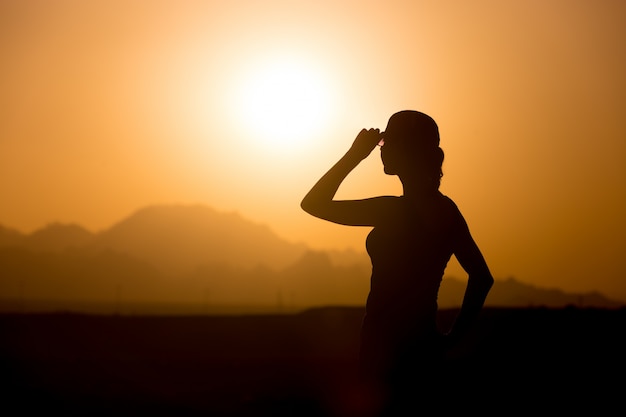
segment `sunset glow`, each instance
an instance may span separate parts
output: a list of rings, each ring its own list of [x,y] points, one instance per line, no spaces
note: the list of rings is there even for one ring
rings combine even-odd
[[[319,2],[186,0],[174,2],[104,0],[82,1],[4,0],[0,6],[0,226],[30,233],[52,222],[76,223],[92,231],[104,230],[139,209],[154,204],[201,204],[263,224],[288,242],[302,242],[314,249],[365,250],[364,240],[369,230],[328,224],[304,213],[298,204],[313,184],[347,151],[361,128],[384,128],[390,115],[405,108],[423,111],[438,121],[445,156],[441,189],[460,206],[496,278],[512,276],[532,284],[575,291],[600,291],[626,301],[625,268],[619,256],[626,245],[626,126],[624,122],[626,57],[626,2],[517,2],[323,1]],[[361,198],[402,192],[396,177],[384,175],[377,150],[349,175],[336,194],[342,198]],[[449,273],[463,276],[453,262]]]
[[[252,141],[274,152],[286,152],[300,148],[326,127],[330,116],[335,111],[328,82],[314,65],[286,57],[268,61],[258,65],[251,65],[250,70],[242,76],[234,98],[233,113],[246,130]]]

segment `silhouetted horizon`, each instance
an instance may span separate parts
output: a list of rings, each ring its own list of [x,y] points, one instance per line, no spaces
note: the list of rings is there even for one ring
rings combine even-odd
[[[27,235],[0,225],[0,267],[7,272],[0,282],[0,299],[4,301],[2,309],[48,311],[66,308],[82,311],[119,312],[123,313],[169,311],[190,314],[218,311],[297,311],[313,306],[328,305],[358,306],[364,304],[368,288],[369,261],[366,254],[353,251],[320,251],[282,240],[267,226],[254,223],[235,213],[221,213],[205,205],[154,205],[136,211],[108,228],[94,234],[76,224],[52,223]],[[496,278],[496,284],[486,304],[519,307],[536,306],[561,307],[569,305],[616,308],[624,303],[597,292],[578,293],[536,286],[512,275]],[[444,308],[458,306],[464,286],[463,277],[445,276],[438,303]],[[226,237],[232,242],[230,253],[223,246],[220,251],[210,249]],[[256,258],[244,259],[240,252],[246,248]],[[182,249],[186,251],[185,257],[176,252]]]

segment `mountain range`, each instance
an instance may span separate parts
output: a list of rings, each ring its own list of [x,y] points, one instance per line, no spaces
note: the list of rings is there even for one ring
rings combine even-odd
[[[163,312],[166,305],[184,312],[208,312],[235,306],[263,306],[270,309],[294,309],[323,305],[363,305],[369,288],[369,259],[366,254],[353,251],[313,251],[304,244],[287,242],[279,237],[267,226],[254,223],[235,213],[222,213],[204,205],[146,206],[104,231],[93,233],[79,225],[54,223],[27,235],[0,225],[0,309],[25,311],[59,309],[119,312]],[[608,308],[621,307],[623,303],[609,299],[599,293],[571,294],[555,289],[540,288],[523,283],[513,278],[497,279],[487,301],[489,305],[523,307],[532,306],[563,307],[569,305]],[[462,299],[465,281],[445,276],[440,290],[439,303],[441,307],[457,307]]]

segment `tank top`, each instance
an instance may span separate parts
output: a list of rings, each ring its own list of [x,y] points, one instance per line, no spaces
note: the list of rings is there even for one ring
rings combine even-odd
[[[465,223],[454,201],[438,192],[432,196],[419,202],[411,201],[405,197],[398,197],[393,212],[388,214],[388,219],[374,227],[367,237],[366,248],[371,259],[372,267],[370,290],[366,305],[366,318],[371,324],[377,323],[381,326],[396,327],[398,332],[430,331],[435,325],[437,306],[437,295],[444,271],[454,251],[456,241]]]

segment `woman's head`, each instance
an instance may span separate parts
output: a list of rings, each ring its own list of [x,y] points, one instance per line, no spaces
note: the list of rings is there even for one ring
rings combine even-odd
[[[419,175],[428,185],[438,189],[442,175],[442,166],[444,154],[439,146],[440,140],[438,127],[435,121],[429,116],[418,111],[404,110],[391,115],[383,136],[383,143],[381,154],[386,174],[402,175]]]

